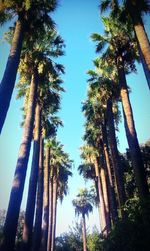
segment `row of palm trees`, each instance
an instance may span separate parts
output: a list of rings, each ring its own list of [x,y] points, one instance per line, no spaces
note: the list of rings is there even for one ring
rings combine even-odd
[[[141,14],[150,10],[148,1],[125,1],[123,6],[122,1],[106,1],[104,0],[100,2],[100,8],[103,13],[109,6],[110,10],[109,16],[102,17],[104,28],[104,35],[94,33],[90,36],[96,44],[96,51],[101,56],[93,61],[95,69],[87,71],[89,76],[87,98],[82,107],[86,120],[84,138],[85,143],[81,148],[81,157],[84,161],[78,168],[80,173],[84,178],[93,180],[97,191],[97,196],[99,203],[99,211],[101,230],[104,237],[106,237],[117,220],[119,218],[125,219],[125,214],[124,207],[127,197],[125,190],[122,164],[117,142],[116,132],[121,115],[119,108],[121,103],[125,129],[134,174],[140,200],[147,199],[149,194],[149,190],[142,158],[135,126],[134,117],[129,95],[129,88],[127,84],[126,75],[136,71],[136,62],[142,62],[144,67],[147,80],[149,79],[150,70],[148,61],[150,57],[149,45],[143,24]],[[142,29],[142,33],[138,32]]]
[[[8,33],[8,37],[11,42],[11,48],[6,67],[0,86],[0,131],[2,131],[15,83],[17,72],[19,72],[18,97],[24,96],[24,119],[22,123],[23,129],[23,134],[16,166],[5,223],[3,240],[0,247],[1,251],[12,251],[15,247],[15,241],[19,216],[32,140],[33,140],[33,152],[23,232],[21,250],[41,250],[53,251],[55,235],[57,202],[58,198],[62,199],[67,192],[68,178],[71,174],[71,162],[68,155],[63,151],[63,147],[55,138],[58,126],[63,124],[56,114],[60,108],[60,100],[61,94],[64,90],[61,85],[61,76],[65,68],[54,60],[63,54],[64,43],[62,38],[56,32],[55,24],[49,14],[56,9],[57,0],[36,1],[28,0],[21,1],[17,0],[8,1],[0,0],[0,20],[1,24],[11,19],[15,21],[13,29]],[[86,118],[84,139],[85,143],[81,148],[83,163],[78,168],[83,177],[93,179],[96,187],[101,228],[103,236],[107,236],[113,226],[119,217],[124,218],[126,217],[123,207],[126,201],[126,195],[125,191],[120,157],[117,145],[116,129],[120,119],[119,104],[121,102],[123,113],[126,134],[137,186],[140,199],[146,199],[149,193],[144,167],[134,122],[133,112],[129,96],[129,90],[126,79],[126,75],[136,71],[135,61],[141,61],[150,87],[150,45],[143,25],[142,14],[150,10],[148,1],[125,0],[123,6],[122,1],[112,0],[102,0],[100,4],[101,12],[111,8],[110,15],[102,18],[105,28],[104,35],[92,34],[92,38],[96,45],[96,51],[102,55],[94,61],[95,70],[89,70],[89,87],[86,100],[83,105],[83,111]],[[85,224],[85,214],[92,209],[91,205],[82,194],[77,195],[78,199],[73,201],[76,211],[82,214],[83,220],[84,251],[86,251]]]
[[[21,54],[23,48],[27,50],[29,49],[33,51],[34,44],[39,38],[39,34],[42,35],[46,34],[47,30],[55,29],[55,24],[49,14],[55,10],[57,5],[57,0],[45,1],[33,1],[29,0],[19,1],[6,1],[0,0],[0,24],[2,25],[10,20],[15,21],[13,28],[13,32],[11,40],[11,47],[3,77],[1,82],[0,89],[0,133],[3,127],[9,106],[12,94],[14,87]]]
[[[23,118],[22,126],[23,128],[23,134],[14,176],[4,227],[2,244],[0,246],[0,250],[5,251],[11,251],[15,249],[15,242],[20,209],[23,195],[26,176],[32,141],[33,141],[33,148],[31,169],[23,230],[22,239],[20,250],[46,250],[50,251],[54,250],[54,246],[56,222],[56,214],[58,197],[62,200],[67,193],[68,185],[68,178],[71,174],[70,168],[72,163],[67,153],[64,152],[62,144],[56,140],[57,130],[58,126],[62,126],[62,122],[56,113],[60,110],[61,93],[64,91],[62,84],[61,74],[64,73],[64,66],[54,61],[60,56],[64,54],[64,41],[57,33],[54,22],[50,16],[50,12],[54,11],[57,5],[57,1],[53,0],[49,1],[27,1],[0,1],[0,22],[2,23],[17,16],[14,26],[8,33],[8,38],[11,43],[11,48],[10,53],[0,88],[0,131],[1,131],[5,120],[14,86],[17,72],[19,73],[18,94],[18,98],[24,97]]]

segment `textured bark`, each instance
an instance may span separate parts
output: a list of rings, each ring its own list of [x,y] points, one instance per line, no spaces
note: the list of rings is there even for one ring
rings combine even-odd
[[[120,208],[124,205],[126,197],[125,192],[121,167],[121,163],[120,158],[118,152],[116,137],[115,131],[114,118],[112,108],[112,102],[110,99],[107,104],[107,110],[108,114],[107,119],[109,131],[108,129],[109,139],[109,141],[111,154],[113,166],[115,176],[118,199],[119,207]]]
[[[117,212],[117,206],[115,194],[113,183],[112,174],[112,170],[110,160],[108,144],[106,128],[106,121],[104,126],[102,126],[102,130],[103,146],[105,160],[106,166],[106,173],[108,188],[109,198],[110,212],[113,225],[116,221],[118,217]]]
[[[48,230],[49,213],[49,173],[50,157],[50,150],[48,146],[47,145],[46,152],[44,170],[44,189],[43,206],[43,214],[44,214],[43,218],[43,222],[42,233],[43,231],[42,238],[42,251],[46,251],[47,250],[47,246]]]
[[[32,138],[33,126],[34,122],[35,106],[37,87],[37,83],[35,73],[32,77],[30,89],[29,99],[28,104],[28,108],[24,126],[23,138],[20,147],[19,152],[19,156],[17,162],[13,183],[10,196],[8,208],[4,227],[4,240],[2,246],[2,250],[5,251],[12,251],[14,250],[15,238],[16,234],[20,208],[23,194],[24,186],[26,175],[27,166],[29,157],[30,150]]]
[[[32,235],[33,224],[35,207],[36,195],[37,184],[38,176],[39,163],[40,147],[41,124],[41,109],[39,104],[37,102],[36,106],[35,119],[34,137],[33,154],[32,161],[30,178],[29,183],[28,193],[26,209],[25,214],[25,220],[23,229],[22,246],[22,250],[25,251],[29,251],[31,247]]]
[[[34,231],[33,238],[32,251],[39,251],[40,249],[41,242],[41,238],[42,230],[41,232],[42,222],[42,218],[43,200],[43,173],[44,149],[44,141],[41,134],[40,141],[40,153],[39,166],[38,183],[37,197],[36,202],[36,209],[35,220]]]
[[[140,50],[140,54],[142,54],[142,63],[148,84],[148,85],[150,89],[150,45],[147,34],[144,27],[142,19],[140,15],[137,10],[137,8],[135,4],[135,1],[131,0],[129,1],[128,2],[128,8],[130,15],[132,19],[133,24],[135,33],[139,46]]]
[[[82,226],[83,240],[83,251],[87,251],[87,247],[86,238],[86,225],[85,218],[85,214],[82,214]]]
[[[12,44],[10,52],[5,70],[0,86],[0,133],[1,133],[6,117],[8,109],[9,109],[10,102],[14,87],[17,73],[18,66],[20,61],[20,57],[23,39],[24,29],[24,25],[22,21],[20,20],[19,19],[16,23]]]
[[[52,230],[51,237],[52,235],[51,240],[51,251],[54,251],[55,245],[55,238],[56,222],[56,217],[57,201],[57,181],[56,177],[54,177],[53,182],[53,206],[52,211],[53,209],[52,220]]]
[[[132,109],[129,97],[128,89],[127,85],[126,80],[122,58],[118,58],[118,72],[120,88],[120,92],[122,103],[124,117],[124,121],[127,139],[131,156],[131,158],[134,170],[136,182],[140,197],[145,197],[149,194],[147,182],[145,173],[144,166],[141,154],[138,140],[134,122]]]
[[[148,69],[148,65],[146,64],[145,59],[143,55],[140,47],[138,43],[138,48],[140,56],[140,57],[142,64],[145,75],[148,85],[149,89],[150,87],[150,70]]]
[[[104,198],[102,190],[101,178],[100,177],[99,164],[97,159],[96,159],[92,162],[94,162],[95,172],[97,180],[98,193],[99,205],[99,216],[100,220],[101,232],[105,232],[103,233],[105,234],[106,224],[107,226],[106,219],[106,210],[105,205]]]
[[[49,224],[48,231],[48,240],[47,247],[47,251],[50,251],[51,250],[52,234],[52,226],[53,210],[53,175],[51,172],[51,176],[49,184],[49,213],[48,226]]]
[[[101,179],[102,189],[104,200],[104,204],[106,212],[106,229],[104,229],[103,233],[106,237],[107,236],[110,230],[111,223],[110,218],[109,202],[108,197],[108,191],[106,177],[106,173],[104,167],[104,163],[105,165],[103,158],[101,161],[100,175]]]

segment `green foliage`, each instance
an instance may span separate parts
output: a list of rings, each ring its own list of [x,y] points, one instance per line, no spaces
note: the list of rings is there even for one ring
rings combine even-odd
[[[82,232],[82,226],[80,223],[76,222],[75,222],[72,227],[68,228],[70,229],[68,233],[64,233],[64,234],[56,238],[56,247],[55,251],[83,251],[83,247]],[[88,251],[101,251],[102,243],[101,245],[102,240],[100,238],[98,230],[94,226],[92,233],[87,233],[87,245]]]
[[[122,16],[122,13],[126,17],[124,21],[128,18],[130,17],[128,16],[130,12],[131,5],[133,5],[136,10],[136,11],[138,14],[139,15],[143,15],[145,12],[146,14],[150,12],[150,4],[149,0],[118,0],[101,0],[100,3],[100,9],[101,13],[102,13],[109,9],[113,15],[114,16],[118,15]],[[120,14],[120,9],[122,9],[122,11],[121,13]],[[122,12],[125,12],[123,13]]]
[[[137,188],[136,186],[134,172],[132,166],[131,158],[130,154],[129,149],[126,149],[126,153],[121,155],[120,156],[122,164],[124,171],[124,184],[127,197],[127,198],[131,198],[130,199],[137,196]],[[141,152],[143,160],[145,170],[148,183],[148,184],[150,188],[150,142],[148,141],[144,144],[140,145]]]
[[[93,209],[93,208],[91,204],[91,195],[89,191],[85,188],[86,189],[80,189],[78,195],[77,193],[76,199],[73,200],[72,203],[75,209],[75,214],[78,215],[86,215],[88,216],[91,211],[92,213]]]
[[[102,251],[102,240],[100,239],[100,235],[97,229],[95,228],[94,227],[92,233],[87,235],[87,245],[88,251]]]
[[[80,222],[76,222],[74,223],[73,223],[72,227],[69,227],[69,232],[62,235],[56,238],[56,251],[82,251],[83,249],[82,232],[82,226]]]
[[[148,197],[147,201],[138,202],[140,201],[137,198],[129,200],[128,200],[126,204],[124,209],[126,213],[126,215],[125,219],[118,222],[103,243],[103,250],[106,251],[138,251],[142,251],[149,250],[150,242],[150,227],[149,229],[150,221],[150,216],[149,212],[150,208],[150,200]]]
[[[57,191],[57,198],[59,198],[62,203],[62,201],[65,195],[67,195],[68,191],[68,182],[69,176],[72,176],[71,168],[72,166],[72,160],[69,159],[69,155],[68,154],[64,152],[63,145],[59,142],[57,141],[55,137],[51,137],[53,138],[49,138],[46,143],[46,147],[48,147],[50,151],[50,177],[55,177],[58,186]]]
[[[6,210],[2,210],[1,208],[0,213],[0,244],[3,236],[3,228],[5,220],[6,212]]]
[[[24,211],[21,211],[19,215],[19,217],[17,231],[16,237],[15,250],[18,251],[20,250],[20,248],[22,240],[23,227],[24,223]],[[0,213],[0,244],[3,238],[3,229],[5,221],[6,215],[6,210],[2,210],[1,208]]]

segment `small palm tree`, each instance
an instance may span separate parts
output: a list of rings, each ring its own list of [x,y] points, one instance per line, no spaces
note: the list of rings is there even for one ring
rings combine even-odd
[[[76,199],[73,200],[72,203],[75,208],[75,214],[79,216],[80,214],[82,217],[82,226],[83,242],[83,251],[87,251],[86,234],[86,224],[85,215],[87,215],[88,216],[91,211],[92,213],[93,208],[91,204],[90,196],[88,190],[86,189],[80,189],[79,193],[77,195]]]

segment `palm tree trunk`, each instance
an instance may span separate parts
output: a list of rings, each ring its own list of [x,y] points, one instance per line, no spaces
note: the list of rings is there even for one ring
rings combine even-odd
[[[36,99],[37,85],[36,74],[33,74],[31,82],[27,113],[25,121],[23,136],[22,142],[20,146],[19,155],[17,162],[14,178],[10,196],[8,208],[4,227],[4,240],[2,246],[2,250],[5,251],[13,251],[14,249],[15,239],[17,228],[18,219],[19,217],[20,207],[22,199],[26,174],[27,167],[29,156],[32,138],[33,126],[34,122],[35,106]]]
[[[129,97],[128,89],[125,75],[123,61],[121,57],[118,61],[118,73],[120,88],[120,93],[122,101],[123,112],[124,116],[124,121],[126,133],[127,138],[131,156],[131,158],[134,170],[136,182],[140,197],[145,197],[149,194],[147,182],[145,172],[142,158],[136,131],[134,122],[132,109]]]
[[[48,226],[49,224],[48,231],[48,240],[47,247],[47,251],[50,251],[51,250],[52,236],[52,226],[53,210],[53,174],[51,174],[51,176],[49,184],[49,213]],[[52,169],[51,171],[53,171]]]
[[[142,20],[141,21],[141,22],[137,24],[134,25],[134,28],[135,32],[138,42],[139,46],[141,51],[140,52],[142,55],[142,60],[141,60],[146,77],[148,84],[150,90],[150,45],[144,26]]]
[[[42,251],[47,251],[47,246],[48,230],[49,213],[49,176],[50,178],[49,173],[50,157],[50,150],[48,146],[46,148],[45,160],[44,171],[44,189],[43,206],[43,215],[44,213],[43,219],[43,223],[42,232],[43,230],[42,237]]]
[[[103,232],[106,227],[107,223],[106,222],[106,210],[105,205],[104,198],[102,190],[102,186],[101,181],[99,167],[98,161],[96,158],[94,161],[95,172],[97,180],[98,193],[99,203],[99,216],[100,220],[101,232]]]
[[[19,20],[16,23],[12,44],[10,52],[5,70],[0,86],[0,134],[1,132],[6,118],[7,112],[9,108],[11,98],[15,83],[17,72],[18,66],[20,61],[20,57],[23,40],[24,30],[24,26],[23,21]]]
[[[145,61],[145,59],[143,55],[140,47],[139,44],[138,44],[138,48],[140,56],[140,57],[142,64],[145,75],[148,85],[149,89],[150,87],[150,72],[149,74],[150,70],[149,71],[148,66]],[[138,43],[138,41],[136,42]]]
[[[125,190],[123,182],[122,170],[120,170],[121,168],[121,164],[118,152],[116,137],[115,131],[114,118],[112,108],[112,101],[110,100],[108,100],[107,105],[107,116],[108,128],[109,128],[108,132],[109,136],[110,148],[112,160],[114,172],[115,176],[118,199],[119,204],[119,208],[120,208],[124,205],[126,196],[125,194]]]
[[[85,218],[85,214],[82,214],[82,227],[83,241],[83,251],[87,251],[86,237],[86,225]]]
[[[132,1],[128,1],[128,7],[130,15],[132,19],[133,24],[135,33],[138,43],[140,50],[140,55],[141,53],[143,58],[142,62],[148,84],[148,85],[150,89],[150,45],[147,34],[144,27],[142,19],[140,15],[137,10],[136,6],[133,0]],[[144,65],[145,63],[146,65],[146,66]],[[146,72],[145,70],[146,68]]]
[[[35,207],[36,195],[37,184],[38,176],[39,159],[40,149],[40,145],[41,125],[41,109],[39,104],[37,102],[36,106],[35,121],[35,130],[33,152],[32,162],[30,178],[29,183],[28,195],[26,209],[25,216],[25,220],[23,229],[22,246],[22,250],[25,251],[29,251],[31,247],[32,235],[33,224]]]
[[[42,232],[41,231],[42,221],[43,197],[43,170],[44,152],[44,141],[41,134],[40,141],[40,153],[39,166],[38,183],[37,197],[36,206],[36,211],[35,220],[34,231],[33,240],[32,251],[38,251],[40,250],[41,240],[41,236]]]
[[[101,161],[102,163],[101,164],[100,173],[102,188],[104,200],[104,202],[106,213],[106,229],[104,229],[103,233],[106,237],[107,236],[110,230],[111,225],[110,216],[109,202],[108,195],[108,188],[106,178],[106,174],[104,166],[105,164],[103,159]]]
[[[51,251],[54,251],[55,245],[55,238],[56,222],[56,216],[57,200],[57,181],[56,177],[54,177],[53,184],[53,210],[52,225],[52,233],[51,237],[52,235],[51,242]]]
[[[102,139],[104,154],[106,166],[106,173],[108,188],[109,195],[110,207],[110,211],[113,225],[115,223],[118,217],[117,211],[117,207],[115,193],[113,183],[112,177],[112,173],[110,159],[108,144],[106,128],[106,120],[105,122],[105,126],[102,125]]]

